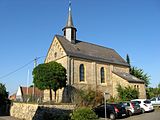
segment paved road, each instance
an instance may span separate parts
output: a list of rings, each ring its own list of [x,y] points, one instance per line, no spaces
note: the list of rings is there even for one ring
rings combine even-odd
[[[156,110],[156,111],[148,113],[141,114],[139,115],[135,115],[127,118],[119,119],[116,120],[160,120],[160,110]],[[103,118],[99,119],[102,120],[106,120]],[[108,118],[107,120],[109,120]]]
[[[148,113],[141,114],[139,115],[135,115],[127,118],[121,119],[117,119],[120,120],[160,120],[160,110],[156,110],[156,111]],[[0,115],[0,120],[19,120],[14,118],[13,117],[7,116],[1,117]],[[102,119],[99,120],[106,120],[102,118]]]
[[[123,120],[160,120],[160,110],[157,111],[156,109],[156,111],[148,113],[140,114],[141,115],[136,115],[129,117]]]
[[[16,119],[10,116],[5,116],[1,117],[0,115],[0,120],[19,120],[17,119]]]

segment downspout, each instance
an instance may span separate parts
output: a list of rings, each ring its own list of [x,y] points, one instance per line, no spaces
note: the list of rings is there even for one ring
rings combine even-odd
[[[69,55],[67,58],[67,80],[68,80],[67,84],[70,85],[71,85],[71,59]]]
[[[72,69],[71,71],[72,75],[72,82],[71,83],[73,86],[74,82],[74,58],[72,58],[72,65],[71,63]]]
[[[96,91],[95,89],[97,95],[97,65],[95,61],[95,76],[96,88],[95,87]]]

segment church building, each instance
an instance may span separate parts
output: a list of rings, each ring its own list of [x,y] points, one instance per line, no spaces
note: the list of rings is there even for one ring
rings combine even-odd
[[[129,64],[113,49],[98,45],[79,40],[77,38],[76,34],[77,30],[73,23],[72,16],[71,4],[70,2],[69,8],[68,19],[66,25],[62,30],[63,31],[63,35],[55,35],[49,49],[46,57],[45,62],[46,63],[53,61],[60,63],[66,68],[67,72],[67,84],[73,86],[78,89],[86,89],[90,88],[93,90],[97,91],[106,92],[110,94],[111,96],[116,97],[117,95],[117,85],[128,86],[132,86],[137,89],[139,90],[139,98],[146,98],[146,94],[144,81],[137,78],[133,76],[129,73]],[[62,94],[63,90],[59,90],[57,93],[57,99],[56,101],[60,102],[62,99]],[[49,99],[49,91],[45,89],[44,94],[44,101],[48,101]]]

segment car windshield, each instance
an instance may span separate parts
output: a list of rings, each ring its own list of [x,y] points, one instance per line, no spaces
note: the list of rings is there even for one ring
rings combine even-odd
[[[134,101],[131,103],[135,106],[139,106],[139,103],[135,101]]]
[[[124,106],[130,106],[130,104],[128,103],[124,103]]]
[[[145,100],[144,103],[149,104],[152,102],[149,100]]]
[[[134,101],[132,102],[138,102],[136,103],[141,104],[141,101]]]
[[[150,100],[152,101],[156,101],[156,98],[155,97]]]

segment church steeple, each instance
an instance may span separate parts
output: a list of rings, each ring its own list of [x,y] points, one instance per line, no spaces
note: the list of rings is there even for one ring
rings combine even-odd
[[[71,3],[71,1],[69,1],[69,8],[68,19],[65,27],[62,29],[64,33],[64,38],[65,36],[67,40],[68,39],[71,43],[75,43],[76,41],[76,33],[77,29],[74,27],[72,17]]]

